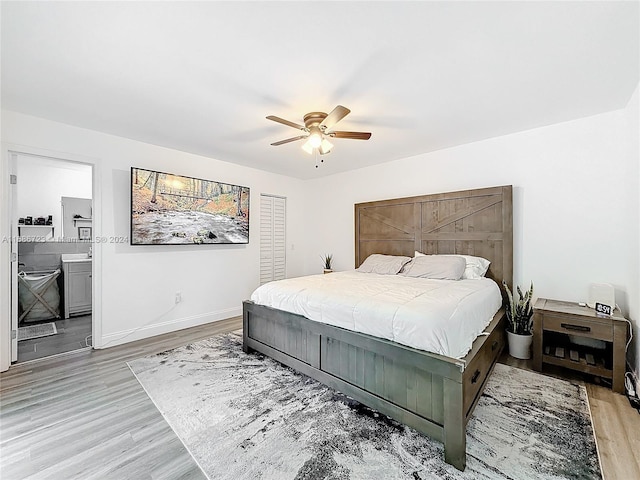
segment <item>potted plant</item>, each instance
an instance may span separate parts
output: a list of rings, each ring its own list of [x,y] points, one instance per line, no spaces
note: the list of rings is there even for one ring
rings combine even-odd
[[[507,284],[503,280],[503,284],[507,292],[508,302],[506,313],[508,322],[507,331],[509,350],[510,355],[516,358],[523,359],[530,359],[530,348],[532,343],[533,311],[532,303],[533,299],[533,283],[531,283],[530,289],[524,294],[518,285],[517,287],[518,299],[515,299]]]
[[[327,254],[323,256],[320,257],[323,259],[324,265],[324,272],[325,274],[333,272],[332,267],[332,256],[331,254]]]

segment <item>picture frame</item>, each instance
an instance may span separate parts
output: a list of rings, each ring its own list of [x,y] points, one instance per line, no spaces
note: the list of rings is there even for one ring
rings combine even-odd
[[[200,245],[223,244],[249,244],[249,227],[250,187],[135,167],[131,167],[131,204],[130,245]]]
[[[79,240],[91,240],[91,227],[78,227],[78,236]]]

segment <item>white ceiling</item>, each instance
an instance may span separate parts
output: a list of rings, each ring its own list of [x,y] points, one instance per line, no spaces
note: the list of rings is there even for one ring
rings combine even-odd
[[[300,178],[313,178],[624,107],[639,82],[639,2],[316,2],[1,2],[2,108]],[[339,130],[372,131],[371,141],[336,139],[334,150],[317,170],[313,158],[302,151],[300,141],[273,148],[269,143],[298,135],[296,130],[264,119],[271,114],[302,124],[302,116],[309,111],[329,111],[339,103],[353,111],[335,127]]]

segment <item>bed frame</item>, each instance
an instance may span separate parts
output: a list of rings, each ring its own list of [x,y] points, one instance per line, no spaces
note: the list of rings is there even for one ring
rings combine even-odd
[[[445,461],[463,471],[466,465],[466,425],[505,343],[505,317],[503,308],[496,314],[486,330],[489,334],[478,337],[465,359],[456,359],[412,348],[376,337],[309,320],[302,316],[245,301],[243,305],[243,348],[245,352],[258,351],[279,361],[443,443]],[[355,267],[359,266],[367,256],[373,253],[413,256],[415,249],[427,254],[455,253],[481,256],[492,261],[487,275],[501,285],[503,279],[512,287],[512,186],[497,187],[355,204]]]

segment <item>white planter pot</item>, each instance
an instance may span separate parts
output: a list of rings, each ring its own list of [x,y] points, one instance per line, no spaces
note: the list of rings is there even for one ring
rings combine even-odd
[[[510,355],[516,358],[521,359],[529,359],[531,356],[530,351],[533,338],[533,334],[525,335],[520,335],[512,333],[507,331],[508,339],[509,351]]]

